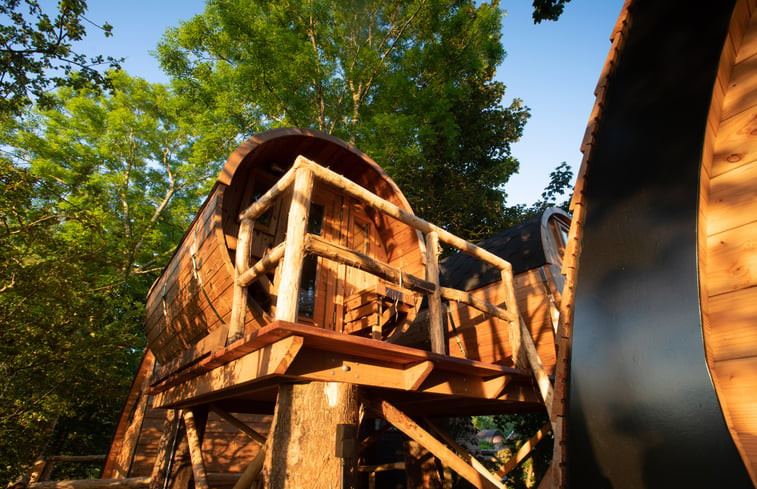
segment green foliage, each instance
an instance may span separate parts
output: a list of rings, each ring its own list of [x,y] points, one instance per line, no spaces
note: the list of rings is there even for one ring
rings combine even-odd
[[[572,197],[571,186],[571,182],[573,178],[573,171],[566,162],[562,162],[550,173],[549,182],[542,193],[540,200],[533,204],[532,208],[536,211],[540,211],[552,206],[558,207],[569,212],[569,205]],[[557,203],[559,197],[565,195],[566,199],[559,203]]]
[[[52,96],[52,109],[36,111],[23,120],[5,124],[0,139],[7,156],[0,160],[0,181],[4,190],[0,197],[0,368],[5,378],[0,393],[0,480],[10,480],[45,447],[48,454],[73,453],[104,453],[112,435],[115,422],[144,344],[142,329],[145,294],[188,224],[218,167],[187,164],[192,141],[177,118],[180,107],[165,86],[153,85],[118,72],[112,76],[114,91],[107,96],[95,90],[64,88]]]
[[[361,1],[289,0],[278,2],[230,0],[210,0],[204,13],[167,32],[157,51],[162,66],[172,78],[175,91],[194,109],[192,119],[199,135],[195,157],[209,159],[225,156],[240,140],[267,128],[290,125],[315,128],[348,140],[374,158],[400,185],[418,214],[472,240],[507,226],[503,186],[518,165],[510,153],[510,143],[518,139],[529,113],[518,100],[503,108],[505,86],[493,80],[494,70],[504,57],[500,36],[502,13],[496,4],[478,3],[468,0]]]
[[[543,20],[549,20],[556,21],[564,11],[564,7],[566,3],[570,2],[570,0],[533,0],[533,6],[534,10],[532,16],[534,23],[539,23]]]
[[[542,412],[536,413],[485,416],[473,416],[473,423],[477,430],[490,429],[498,429],[508,440],[508,446],[497,455],[505,461],[516,453],[520,447],[548,422],[548,416]],[[551,433],[538,444],[529,457],[507,476],[507,487],[517,489],[534,488],[544,475],[551,461],[553,438]]]
[[[49,102],[48,88],[68,85],[80,87],[91,83],[97,86],[109,86],[107,79],[96,67],[106,63],[112,68],[117,68],[120,60],[100,55],[92,57],[72,51],[72,43],[82,39],[87,34],[83,21],[93,24],[84,17],[87,7],[86,0],[62,0],[58,2],[57,11],[53,17],[42,9],[38,0],[1,0],[0,5],[0,16],[4,20],[0,28],[0,115],[17,114],[33,99],[43,102]],[[112,35],[112,26],[106,23],[97,27],[107,36]],[[78,72],[78,76],[70,77],[74,72]]]

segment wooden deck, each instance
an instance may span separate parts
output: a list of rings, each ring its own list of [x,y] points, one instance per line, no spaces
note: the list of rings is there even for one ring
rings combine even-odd
[[[153,406],[163,408],[176,408],[227,400],[240,399],[265,402],[275,398],[275,388],[279,383],[315,380],[344,382],[396,393],[386,393],[401,405],[413,406],[413,411],[422,411],[432,403],[436,415],[457,415],[464,411],[480,413],[489,404],[491,412],[503,412],[515,407],[509,404],[524,404],[518,410],[537,409],[540,404],[538,392],[534,388],[528,372],[516,368],[453,357],[371,339],[338,333],[307,325],[277,321],[167,377],[159,370],[156,374],[150,392],[155,395]],[[470,406],[466,406],[466,400],[471,400]]]

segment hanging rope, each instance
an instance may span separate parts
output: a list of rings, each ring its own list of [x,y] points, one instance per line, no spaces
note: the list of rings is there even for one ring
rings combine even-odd
[[[163,312],[166,322],[166,324],[170,324],[170,320],[166,301],[167,290],[166,283],[165,279],[164,279],[162,295],[161,300],[162,298],[162,302]]]

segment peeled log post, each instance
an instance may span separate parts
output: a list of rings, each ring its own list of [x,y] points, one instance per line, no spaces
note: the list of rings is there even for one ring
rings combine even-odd
[[[308,168],[298,168],[296,172],[295,181],[286,230],[286,246],[281,271],[281,279],[276,307],[276,319],[292,322],[296,322],[298,318],[298,300],[304,255],[304,243],[309,213],[313,183],[313,172]]]
[[[247,271],[249,263],[250,252],[250,248],[254,226],[254,221],[250,219],[243,219],[240,224],[237,247],[235,258],[235,280],[232,307],[231,315],[226,345],[229,345],[244,336],[244,327],[247,304],[247,287],[239,283],[239,277]]]
[[[336,456],[336,440],[337,426],[341,424],[356,425],[358,421],[358,408],[357,387],[351,384],[331,382],[312,382],[307,384],[285,384],[280,386],[278,398],[268,442],[262,476],[265,487],[280,489],[284,488],[299,489],[305,487],[315,489],[331,489],[341,487],[354,487],[355,480],[357,456],[348,459],[348,470],[344,470],[345,476],[345,486],[341,484],[343,471],[342,460]],[[353,442],[357,447],[357,438]]]
[[[439,265],[438,261],[439,253],[439,245],[438,234],[433,231],[426,234],[426,280],[434,284],[436,289],[428,296],[429,319],[430,323],[429,330],[432,353],[446,354],[446,348],[442,312],[441,296],[439,285]]]
[[[182,413],[185,425],[194,480],[195,489],[209,489],[201,448],[201,440],[195,422],[194,415],[191,410],[186,410]]]

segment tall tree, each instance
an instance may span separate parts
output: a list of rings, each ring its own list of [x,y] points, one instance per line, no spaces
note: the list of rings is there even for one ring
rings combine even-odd
[[[52,15],[43,9],[38,0],[1,0],[0,5],[0,14],[5,20],[0,27],[0,115],[17,114],[34,99],[46,103],[49,99],[48,89],[65,85],[82,86],[90,82],[95,86],[108,86],[107,78],[97,69],[104,64],[112,68],[118,67],[120,60],[100,55],[90,56],[74,51],[72,43],[83,39],[86,34],[86,24],[96,27],[107,36],[112,35],[112,27],[107,22],[100,26],[93,23],[84,17],[88,6],[86,0],[60,0],[57,4],[57,11]],[[70,77],[75,71],[79,76]]]
[[[229,152],[230,143],[270,127],[290,125],[315,128],[350,141],[369,154],[398,181],[419,214],[473,240],[505,225],[504,184],[518,165],[510,153],[510,143],[518,139],[528,113],[519,100],[503,107],[505,86],[493,80],[495,69],[505,56],[500,41],[502,13],[497,5],[466,0],[361,1],[289,0],[278,2],[230,0],[209,0],[204,13],[167,32],[157,51],[162,65],[173,80],[173,87],[197,109],[193,124],[200,129],[199,157],[213,159]]]
[[[187,164],[192,139],[178,121],[178,106],[168,89],[117,73],[112,76],[114,92],[106,95],[96,90],[65,88],[52,95],[52,109],[36,111],[25,119],[3,125],[0,138],[5,154],[0,165],[0,272],[0,370],[4,375],[0,394],[0,480],[8,480],[33,459],[39,449],[50,440],[49,450],[59,453],[71,448],[72,439],[77,439],[76,451],[104,451],[112,433],[112,424],[141,352],[143,302],[148,288],[186,228],[217,167]]]

